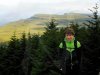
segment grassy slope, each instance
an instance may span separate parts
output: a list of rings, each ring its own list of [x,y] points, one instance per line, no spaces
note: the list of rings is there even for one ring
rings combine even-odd
[[[23,32],[27,33],[30,32],[32,34],[36,33],[37,35],[38,33],[41,34],[45,31],[44,26],[45,28],[45,23],[49,21],[49,19],[53,17],[57,20],[60,25],[58,26],[63,26],[67,24],[66,20],[67,21],[68,20],[69,21],[79,19],[79,20],[82,19],[87,18],[87,16],[79,14],[74,13],[76,14],[71,14],[57,15],[52,15],[44,14],[40,14],[33,16],[33,19],[31,20],[27,19],[23,20],[21,20],[14,22],[9,23],[1,27],[0,28],[0,41],[8,41],[14,33],[15,32],[17,37],[20,38],[20,37]],[[39,19],[34,19],[34,17],[37,17]]]
[[[42,25],[37,25],[37,22],[32,21],[27,23],[23,22],[19,21],[21,22],[16,22],[10,23],[2,27],[0,27],[0,41],[8,41],[14,33],[15,32],[17,37],[19,38],[23,32],[28,33],[29,32],[33,34],[35,34],[33,33],[39,34],[37,33],[42,34],[44,30],[44,26]],[[39,22],[38,21],[38,23],[39,23]]]

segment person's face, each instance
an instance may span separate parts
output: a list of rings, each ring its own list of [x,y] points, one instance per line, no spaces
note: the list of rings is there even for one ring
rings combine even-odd
[[[73,34],[66,34],[66,39],[69,41],[73,40],[74,36]]]

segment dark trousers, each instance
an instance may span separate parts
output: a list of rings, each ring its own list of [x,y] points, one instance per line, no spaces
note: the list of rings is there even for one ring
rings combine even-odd
[[[62,67],[63,75],[82,75],[80,74],[81,72],[78,64],[74,65],[73,65],[72,69],[70,65],[67,65]]]

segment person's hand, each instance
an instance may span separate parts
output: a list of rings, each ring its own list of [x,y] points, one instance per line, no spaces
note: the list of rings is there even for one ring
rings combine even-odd
[[[62,68],[59,69],[62,71]]]

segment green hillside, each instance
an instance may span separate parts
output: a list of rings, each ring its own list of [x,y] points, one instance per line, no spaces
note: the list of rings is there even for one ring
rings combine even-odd
[[[61,26],[65,26],[71,21],[76,21],[80,23],[84,22],[86,19],[89,19],[87,15],[86,14],[72,13],[66,13],[63,15],[49,14],[37,14],[27,19],[25,19],[9,23],[0,27],[0,41],[8,41],[13,34],[15,32],[18,38],[20,38],[20,37],[23,32],[28,33],[30,30],[31,35],[32,34],[36,33],[34,34],[40,34],[40,35],[46,30],[44,28],[46,24],[46,22],[50,21],[51,18],[55,18],[57,21],[60,27]]]

